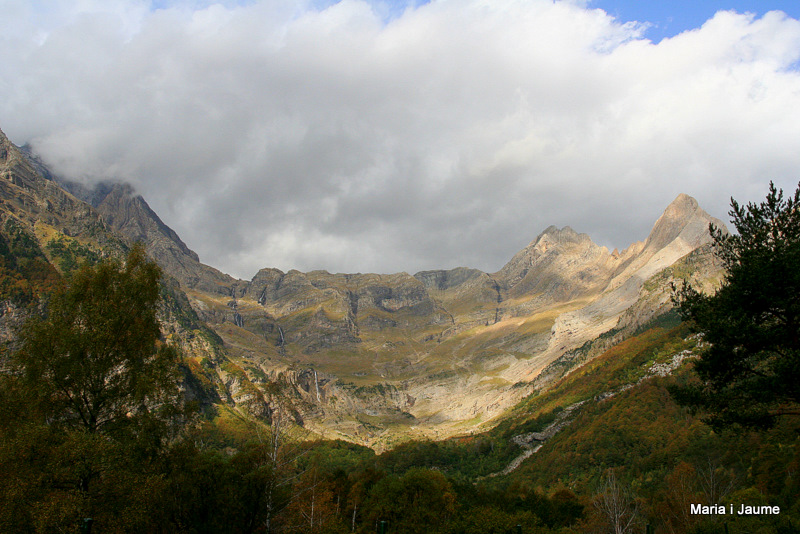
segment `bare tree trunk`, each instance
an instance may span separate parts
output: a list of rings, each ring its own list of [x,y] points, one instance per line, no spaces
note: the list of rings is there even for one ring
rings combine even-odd
[[[277,512],[276,491],[279,481],[277,480],[278,474],[280,448],[282,440],[283,424],[283,418],[282,411],[279,407],[273,414],[270,432],[266,439],[263,438],[261,432],[257,432],[258,438],[264,448],[264,464],[270,468],[270,476],[264,489],[266,516],[264,522],[265,529],[267,534],[273,534],[275,531],[275,516]]]
[[[310,534],[313,534],[314,530],[314,525],[315,503],[316,492],[317,478],[317,472],[315,467],[314,471],[314,475],[312,485],[311,493],[311,497],[310,524]]]
[[[708,457],[706,467],[698,469],[699,480],[707,505],[714,505],[719,504],[722,499],[733,489],[735,480],[731,475],[720,467],[717,462]]]
[[[623,488],[617,480],[614,472],[610,471],[601,490],[594,498],[594,506],[607,521],[614,534],[627,534],[633,532],[639,517],[638,504],[630,493]]]
[[[287,426],[283,408],[279,406],[273,413],[271,429],[268,436],[264,437],[261,431],[257,428],[257,434],[264,453],[263,465],[269,469],[269,476],[264,487],[265,513],[263,524],[268,534],[275,534],[284,530],[280,520],[283,513],[292,502],[297,500],[309,488],[297,488],[296,483],[303,473],[297,470],[297,461],[309,451],[301,445],[301,439],[288,436],[285,426]],[[283,488],[291,488],[290,492],[284,496]],[[314,522],[312,518],[312,531]]]

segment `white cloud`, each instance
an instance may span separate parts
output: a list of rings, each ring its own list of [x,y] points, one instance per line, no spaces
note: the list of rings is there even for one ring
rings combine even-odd
[[[760,18],[722,11],[700,28],[654,44],[642,38],[642,26],[620,24],[604,12],[578,2],[445,0],[403,10],[356,0],[345,0],[333,5],[284,1],[192,7],[190,1],[169,9],[149,9],[145,2],[65,2],[48,12],[6,1],[0,34],[0,126],[17,143],[29,141],[61,171],[81,178],[118,177],[134,182],[153,207],[207,263],[246,278],[262,267],[386,272],[466,265],[494,271],[549,224],[570,225],[613,247],[644,238],[661,210],[681,191],[696,196],[711,213],[724,219],[729,196],[751,201],[763,197],[769,179],[792,191],[800,176],[800,22],[773,12]]]

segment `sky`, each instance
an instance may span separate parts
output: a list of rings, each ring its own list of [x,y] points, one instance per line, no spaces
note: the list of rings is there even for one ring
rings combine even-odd
[[[800,179],[800,4],[786,1],[446,0],[391,2],[376,0],[175,1],[115,0],[0,1],[0,128],[18,145],[28,143],[61,175],[88,183],[111,179],[128,181],[205,262],[237,277],[250,278],[262,267],[339,272],[395,272],[468,266],[494,272],[550,225],[569,226],[612,250],[646,238],[660,212],[681,192],[694,196],[706,211],[726,221],[731,196],[742,202],[763,200],[770,180],[792,192]]]

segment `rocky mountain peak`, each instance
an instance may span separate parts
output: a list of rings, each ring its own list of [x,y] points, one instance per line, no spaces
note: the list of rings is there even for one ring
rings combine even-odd
[[[79,236],[100,224],[130,242],[140,241],[144,243],[150,256],[158,262],[166,273],[178,280],[184,288],[196,288],[217,294],[229,295],[240,282],[229,276],[199,262],[197,254],[188,247],[173,230],[166,225],[129,183],[111,181],[89,184],[84,184],[55,175],[32,151],[30,146],[16,147],[0,130],[0,178],[0,208],[9,204],[8,212],[27,215],[32,226],[39,221],[59,229],[66,235]],[[91,219],[92,224],[86,223],[83,218]]]
[[[682,193],[668,206],[653,227],[645,245],[645,249],[660,249],[679,238],[691,246],[697,247],[708,240],[708,230],[709,222],[719,227],[725,227],[723,222],[711,216],[700,207],[695,198]]]
[[[690,213],[696,211],[699,207],[697,200],[685,193],[680,193],[665,210],[665,212],[674,211],[677,213]]]
[[[709,217],[699,206],[698,202],[692,197],[686,194],[681,193],[666,207],[662,215],[656,222],[654,227],[663,226],[672,226],[677,227],[684,226],[692,220],[697,217],[708,219]]]
[[[0,176],[13,184],[21,187],[30,188],[36,180],[37,176],[35,171],[22,155],[17,147],[8,139],[4,133],[0,129]]]
[[[8,158],[8,150],[10,142],[1,129],[0,130],[0,162],[5,162]]]
[[[540,234],[532,243],[533,246],[541,242],[558,243],[573,243],[582,241],[591,240],[587,234],[579,234],[569,226],[559,228],[555,225],[551,225]]]
[[[596,245],[587,234],[580,234],[568,226],[561,228],[550,226],[525,248],[519,252],[499,271],[493,275],[504,293],[503,298],[509,297],[516,298],[527,294],[540,293],[559,300],[583,292],[586,286],[594,286],[596,281],[596,270],[591,267],[598,262],[603,262],[607,250]],[[581,279],[577,286],[567,279],[576,274],[575,269],[580,272]],[[584,266],[589,270],[584,272]]]
[[[197,288],[214,293],[229,295],[238,281],[214,268],[200,263],[198,255],[181,240],[177,233],[164,223],[129,183],[102,183],[86,192],[87,196],[112,229],[133,241],[144,242],[148,252],[165,270],[169,274],[174,277],[186,288]]]
[[[538,258],[544,255],[549,255],[562,253],[570,251],[598,248],[587,234],[577,232],[569,226],[559,228],[555,225],[551,225],[540,234],[524,249],[516,255],[521,257]]]

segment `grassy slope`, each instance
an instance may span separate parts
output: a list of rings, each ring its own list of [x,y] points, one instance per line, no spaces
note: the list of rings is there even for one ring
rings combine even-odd
[[[639,502],[641,519],[659,528],[658,532],[715,532],[722,524],[707,518],[689,517],[684,523],[676,524],[675,511],[688,507],[688,502],[709,502],[702,481],[711,472],[722,482],[721,495],[715,499],[722,504],[752,503],[781,506],[782,514],[776,517],[729,518],[731,532],[797,532],[800,527],[800,477],[795,476],[800,466],[800,419],[784,419],[776,429],[761,433],[732,430],[716,432],[674,402],[666,388],[671,384],[691,379],[691,363],[685,363],[672,376],[644,378],[653,363],[669,362],[672,355],[697,345],[683,325],[668,328],[657,326],[628,339],[560,380],[549,391],[531,396],[518,405],[498,427],[484,434],[436,442],[411,442],[379,456],[379,464],[392,473],[402,473],[414,466],[438,469],[458,484],[479,479],[484,491],[505,493],[516,487],[551,495],[566,488],[580,497],[587,510],[586,521],[594,521],[592,499],[611,470]],[[521,450],[509,441],[516,434],[544,429],[564,407],[586,399],[572,422],[545,443],[543,447],[509,475],[485,479],[484,475],[501,470]],[[609,391],[619,391],[610,398],[596,401],[595,397]],[[620,391],[619,387],[633,383],[637,385]]]
[[[666,361],[673,354],[693,344],[681,336],[687,332],[682,328],[667,328],[655,327],[608,351],[562,379],[546,392],[528,397],[515,407],[497,427],[485,433],[455,438],[441,442],[412,442],[384,454],[388,465],[404,464],[408,461],[404,457],[413,458],[412,465],[433,467],[440,469],[459,480],[474,479],[500,470],[520,452],[520,448],[510,441],[513,436],[522,433],[541,430],[550,423],[561,410],[573,403],[591,398],[610,389],[617,388],[644,375],[652,363]],[[393,471],[400,468],[392,467]]]
[[[624,385],[633,383],[646,374],[652,363],[662,363],[670,359],[672,355],[695,346],[696,342],[688,338],[689,331],[683,326],[670,326],[675,322],[666,317],[656,321],[655,325],[607,350],[602,354],[579,367],[558,381],[543,392],[533,394],[518,404],[494,430],[504,436],[531,431],[528,427],[544,415],[562,410],[573,403],[589,400],[603,393],[616,390]]]

